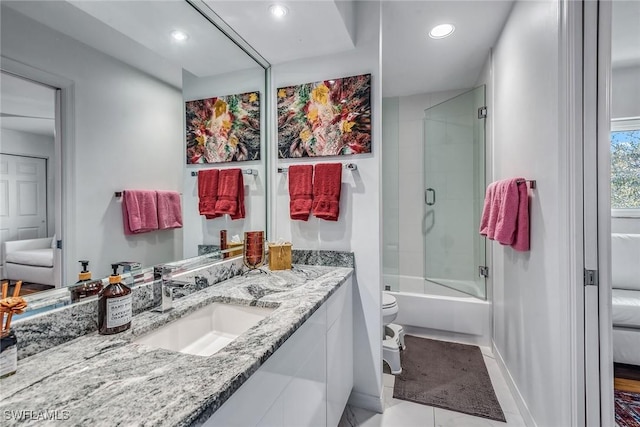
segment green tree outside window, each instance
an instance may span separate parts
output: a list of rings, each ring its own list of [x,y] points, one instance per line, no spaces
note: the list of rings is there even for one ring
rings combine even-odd
[[[613,209],[640,209],[640,129],[611,131],[611,204]]]

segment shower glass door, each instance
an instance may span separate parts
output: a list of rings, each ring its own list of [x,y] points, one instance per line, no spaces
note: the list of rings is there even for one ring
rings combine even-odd
[[[479,109],[485,105],[485,87],[481,86],[426,110],[424,121],[424,207],[423,226],[425,266],[424,277],[427,282],[439,284],[482,299],[486,299],[486,278],[479,275],[479,266],[485,266],[485,238],[478,233],[485,188],[485,118],[480,118]]]

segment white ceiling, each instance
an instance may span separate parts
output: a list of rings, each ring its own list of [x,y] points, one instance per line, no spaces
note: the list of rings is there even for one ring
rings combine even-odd
[[[55,94],[54,89],[3,73],[0,76],[0,128],[32,133],[53,137],[54,133],[55,121]]]
[[[84,1],[69,1],[73,5],[148,49],[161,55],[198,77],[204,77],[257,67],[257,63],[185,1]],[[186,41],[178,42],[171,37],[171,32],[179,29],[190,36]]]
[[[612,3],[612,16],[613,20],[612,31],[613,44],[612,49],[612,63],[613,67],[619,67],[640,66],[640,1],[636,0],[632,1],[623,1],[619,0]]]
[[[184,0],[113,1],[109,0],[75,1],[25,1],[2,1],[2,5],[13,9],[43,24],[137,68],[178,88],[182,87],[182,68],[198,77],[211,76],[251,68],[259,65]],[[187,41],[180,43],[171,38],[170,33],[178,28],[190,35]]]
[[[183,68],[197,76],[215,75],[258,66],[251,59],[183,0],[137,1],[122,0],[64,1],[3,1],[1,7],[9,7],[177,87],[181,87]],[[513,4],[512,0],[411,1],[387,0],[382,5],[382,35],[383,97],[471,88],[476,82],[491,48],[496,42]],[[267,11],[273,1],[205,0],[203,1],[266,59],[273,64],[349,50],[355,47],[357,2],[325,0],[318,1],[290,0],[282,2],[290,11],[284,19],[276,19]],[[640,1],[616,0],[613,12],[613,66],[640,65]],[[444,22],[455,24],[456,30],[452,36],[441,40],[430,39],[426,34],[435,25]],[[9,81],[2,85],[3,125],[14,121],[17,128],[26,120],[7,116],[5,101],[28,92],[21,91],[5,94]],[[191,36],[186,44],[179,45],[168,36],[173,29],[183,29]],[[40,116],[39,111],[34,112],[23,115]],[[41,101],[32,104],[37,107]]]
[[[277,64],[298,59],[318,56],[354,49],[352,35],[356,31],[353,18],[355,3],[351,1],[333,1],[329,0],[319,1],[300,0],[274,1],[252,1],[204,0],[215,12],[268,61],[272,64]],[[269,7],[275,3],[283,5],[288,9],[288,14],[279,20],[270,14]]]
[[[382,21],[382,54],[383,96],[387,97],[426,93],[473,87],[488,56],[490,48],[494,46],[507,18],[513,3],[511,0],[493,1],[450,1],[388,1],[383,4]],[[436,40],[428,37],[428,33],[434,26],[443,23],[453,24],[456,28],[453,34],[447,38]]]

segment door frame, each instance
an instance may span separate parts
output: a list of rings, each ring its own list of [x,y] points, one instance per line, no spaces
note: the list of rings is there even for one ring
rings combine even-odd
[[[611,80],[612,6],[610,1],[600,1],[584,2],[584,110],[583,126],[584,132],[584,263],[585,269],[597,271],[597,286],[585,286],[585,393],[587,426],[614,425],[613,369],[611,283],[611,204],[610,200],[611,184],[610,153]]]
[[[569,266],[566,277],[570,304],[568,308],[570,327],[569,359],[573,362],[569,367],[571,382],[571,426],[576,427],[587,426],[585,392],[586,387],[585,366],[585,320],[584,253],[585,244],[583,232],[584,216],[583,136],[584,89],[583,85],[584,69],[583,1],[564,0],[559,3],[560,48],[559,53],[559,87],[560,141],[566,142],[559,152],[561,163],[568,165],[561,177],[566,184],[566,200],[561,207],[561,211],[566,212],[563,219],[564,229],[561,252],[567,254],[566,260]]]
[[[64,251],[60,249],[55,251],[56,283],[63,286],[69,282],[67,274],[74,265],[72,261],[76,259],[75,248],[75,230],[73,226],[75,222],[75,189],[74,185],[75,167],[75,145],[74,82],[63,77],[49,73],[14,60],[5,56],[0,56],[0,69],[5,72],[52,88],[56,90],[56,111],[55,162],[50,166],[54,168],[55,202],[55,232],[57,240],[64,242]]]
[[[613,354],[612,295],[611,253],[611,144],[610,139],[611,117],[611,87],[612,13],[612,2],[599,0],[597,4],[598,8],[597,39],[598,70],[596,87],[598,96],[597,109],[597,138],[598,208],[598,267],[600,283],[598,289],[599,330],[600,336],[599,344],[600,366],[600,399],[601,425],[615,425],[614,388]]]

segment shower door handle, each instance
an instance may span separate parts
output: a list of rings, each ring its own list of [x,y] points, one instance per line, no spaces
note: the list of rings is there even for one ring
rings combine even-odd
[[[436,193],[434,189],[432,188],[427,188],[425,191],[425,204],[429,206],[435,205],[436,201]],[[432,194],[432,198],[430,202],[429,200],[429,196],[430,192]]]

